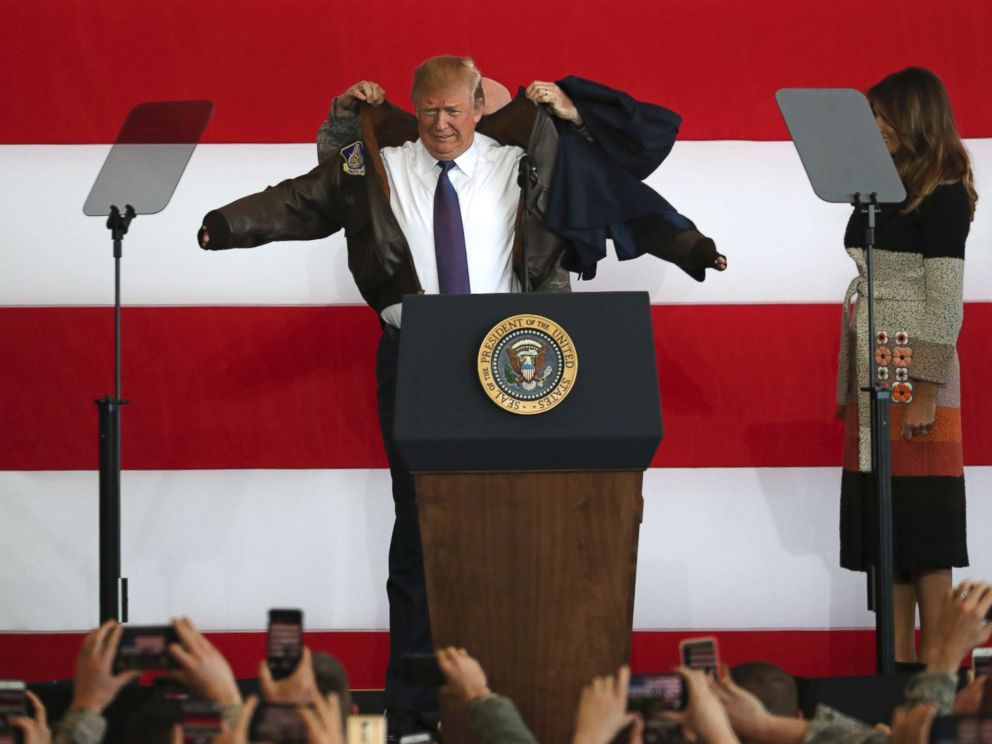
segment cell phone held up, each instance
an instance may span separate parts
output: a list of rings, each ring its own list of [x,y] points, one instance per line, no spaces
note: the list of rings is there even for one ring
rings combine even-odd
[[[222,709],[218,703],[193,699],[186,699],[181,702],[181,721],[183,744],[211,744],[222,731]]]
[[[269,614],[267,640],[267,664],[273,679],[280,679],[290,676],[296,668],[302,656],[303,648],[303,612],[298,609],[270,609]]]
[[[992,716],[985,714],[980,715],[950,716],[939,716],[935,718],[931,727],[930,736],[930,744],[992,744]]]
[[[679,652],[682,665],[691,669],[701,671],[714,677],[719,667],[719,656],[716,638],[710,637],[697,638],[685,639],[679,643]]]
[[[981,647],[975,648],[972,652],[972,666],[974,677],[977,678],[983,676],[989,677],[992,670],[992,648]]]
[[[682,675],[678,673],[666,673],[666,674],[632,675],[629,682],[627,705],[628,712],[638,712],[646,720],[661,712],[668,711],[683,711],[688,704],[688,688]]]
[[[9,723],[9,718],[28,716],[26,693],[26,686],[23,681],[15,680],[0,680],[0,744],[21,744],[23,740],[23,731]]]
[[[120,642],[113,663],[112,669],[115,674],[125,671],[136,670],[163,670],[177,668],[177,663],[169,651],[170,644],[179,643],[179,639],[174,627],[166,625],[164,626],[124,626]]]

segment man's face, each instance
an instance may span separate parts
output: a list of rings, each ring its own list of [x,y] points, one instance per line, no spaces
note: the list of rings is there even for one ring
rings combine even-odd
[[[419,136],[429,153],[438,160],[453,160],[466,151],[473,141],[475,128],[482,115],[481,111],[474,108],[472,94],[463,88],[462,90],[424,94],[416,104]]]

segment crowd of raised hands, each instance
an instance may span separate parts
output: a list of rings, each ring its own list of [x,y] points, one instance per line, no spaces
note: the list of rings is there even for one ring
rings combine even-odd
[[[725,667],[712,676],[684,667],[678,668],[688,692],[684,710],[663,711],[650,721],[628,711],[629,667],[623,666],[613,674],[592,679],[582,692],[577,707],[572,744],[644,743],[646,731],[662,723],[676,733],[665,740],[722,744],[786,744],[844,742],[872,744],[928,744],[932,723],[938,715],[992,713],[992,686],[981,676],[957,691],[957,673],[966,655],[992,637],[992,585],[964,582],[947,595],[941,612],[936,649],[926,661],[926,670],[909,680],[905,703],[888,723],[855,721],[828,709],[811,719],[771,714],[756,696],[734,683]],[[124,687],[135,680],[140,672],[113,673],[113,660],[124,629],[110,620],[86,636],[77,659],[72,701],[69,711],[53,738],[43,703],[34,693],[26,692],[34,714],[9,721],[21,733],[24,744],[99,744],[107,728],[102,714]],[[255,694],[243,700],[230,665],[217,648],[185,617],[173,622],[179,642],[169,648],[177,667],[171,674],[193,696],[221,707],[223,722],[214,744],[248,744],[250,723],[260,700]],[[446,683],[439,694],[449,704],[477,711],[502,705],[503,715],[468,716],[481,743],[486,744],[522,744],[535,741],[511,703],[489,689],[484,669],[464,649],[448,648],[436,652]],[[258,676],[261,701],[295,707],[303,719],[309,744],[345,744],[350,696],[320,690],[310,650],[305,649],[295,670],[286,678],[274,679],[264,659],[259,666]],[[175,723],[170,734],[173,742],[184,742],[181,728]]]

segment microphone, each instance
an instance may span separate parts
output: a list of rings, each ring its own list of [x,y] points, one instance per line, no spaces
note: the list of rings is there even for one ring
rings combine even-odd
[[[536,162],[532,156],[528,154],[524,154],[519,161],[518,182],[518,186],[522,189],[526,189],[537,184],[537,169]]]

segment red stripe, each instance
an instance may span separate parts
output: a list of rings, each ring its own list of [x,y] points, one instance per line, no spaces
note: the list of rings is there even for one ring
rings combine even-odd
[[[123,413],[123,464],[126,469],[361,468],[385,466],[375,411],[373,355],[379,333],[377,318],[366,307],[125,308],[124,312],[123,395],[131,401]],[[839,309],[832,305],[655,306],[653,310],[666,435],[654,465],[673,467],[839,466],[842,461],[842,426],[833,416]],[[112,310],[104,308],[0,308],[0,346],[5,350],[0,372],[0,470],[95,470],[97,463],[97,418],[93,400],[112,390]],[[992,325],[992,303],[969,303],[959,346],[963,370],[963,430],[966,465],[992,465],[992,438],[983,423],[992,420],[992,398],[982,391],[992,359],[987,329]]]
[[[772,661],[795,675],[817,677],[871,674],[874,670],[874,631],[866,629],[850,630],[662,631],[638,631],[633,634],[631,665],[635,674],[668,670],[678,664],[678,642],[686,637],[717,636],[721,660],[732,665],[753,660]],[[35,682],[70,678],[73,673],[75,658],[83,638],[82,633],[0,633],[0,677]],[[381,688],[388,656],[388,634],[384,631],[307,632],[307,645],[313,650],[325,651],[337,657],[347,669],[353,688]],[[261,632],[207,633],[229,661],[237,678],[254,678],[265,653],[265,634]]]
[[[679,111],[685,117],[684,136],[690,139],[786,139],[786,133],[773,99],[776,88],[787,86],[850,86],[864,89],[890,72],[912,64],[930,67],[945,79],[965,136],[992,136],[992,99],[986,94],[992,68],[987,36],[992,24],[992,6],[984,0],[877,0],[867,13],[861,0],[807,3],[790,0],[753,0],[747,3],[637,0],[610,7],[594,0],[572,0],[564,12],[559,4],[506,0],[498,5],[466,1],[437,13],[420,4],[372,0],[359,6],[311,1],[289,5],[262,0],[199,3],[128,0],[39,0],[0,3],[0,49],[4,49],[6,104],[0,123],[0,143],[99,143],[112,141],[128,109],[141,100],[211,98],[218,104],[207,137],[212,142],[310,142],[332,96],[359,79],[375,79],[385,86],[392,100],[405,106],[413,65],[437,53],[473,53],[483,71],[511,87],[573,73],[603,81]]]

